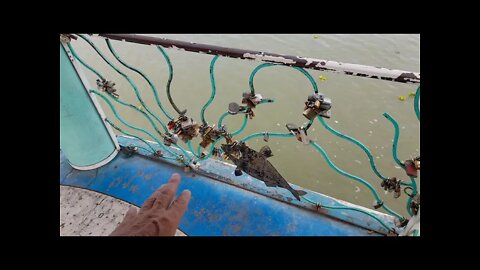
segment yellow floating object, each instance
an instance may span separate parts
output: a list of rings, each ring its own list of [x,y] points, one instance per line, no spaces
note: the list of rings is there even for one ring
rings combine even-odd
[[[322,75],[320,75],[319,78],[321,81],[325,81],[328,79]]]
[[[399,96],[399,100],[401,101],[405,101],[406,97],[405,99],[405,96]]]
[[[314,40],[315,39],[318,39],[319,37],[319,35],[313,35]]]
[[[410,91],[409,96],[413,96],[413,97],[417,94],[415,92],[411,92]]]

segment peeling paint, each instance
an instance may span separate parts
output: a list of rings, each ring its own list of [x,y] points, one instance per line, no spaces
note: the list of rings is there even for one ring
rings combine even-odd
[[[169,48],[175,49],[181,51],[185,51],[185,49],[184,48],[180,48],[173,45]]]
[[[420,84],[420,73],[370,66],[332,61],[312,58],[262,52],[216,46],[205,44],[198,44],[194,42],[188,42],[145,36],[130,34],[100,34],[100,36],[117,40],[126,40],[130,42],[142,44],[157,44],[155,45],[180,50],[186,50],[191,52],[204,53],[215,55],[220,55],[226,57],[237,58],[281,64],[285,65],[331,72],[368,78],[385,80],[403,83],[407,83]]]
[[[263,61],[279,63],[288,64],[294,64],[297,62],[296,61],[289,59],[288,59],[284,57],[267,55],[262,54],[258,54],[244,53],[243,56],[243,58],[252,59],[256,61]]]

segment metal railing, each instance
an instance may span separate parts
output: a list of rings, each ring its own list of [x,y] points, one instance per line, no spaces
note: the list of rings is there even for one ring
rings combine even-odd
[[[413,216],[419,211],[420,199],[416,184],[417,173],[420,168],[420,156],[402,162],[397,156],[397,146],[400,132],[396,120],[385,111],[384,117],[390,121],[395,131],[392,154],[395,161],[406,173],[410,181],[403,181],[394,177],[388,177],[382,174],[375,165],[375,161],[369,149],[359,141],[334,129],[325,122],[323,118],[330,118],[330,109],[332,105],[330,99],[319,92],[316,82],[306,69],[311,69],[381,80],[418,85],[414,101],[414,110],[419,121],[420,73],[338,62],[304,57],[230,48],[131,34],[98,34],[103,37],[111,54],[125,67],[137,73],[147,81],[158,106],[168,120],[166,124],[150,110],[143,100],[136,84],[106,57],[86,35],[61,35],[61,39],[67,46],[72,56],[97,77],[97,89],[88,90],[105,101],[119,121],[129,128],[143,133],[155,141],[163,150],[156,150],[144,139],[120,128],[110,119],[105,118],[105,123],[111,126],[121,133],[137,138],[144,143],[145,147],[139,146],[158,158],[173,159],[193,169],[197,169],[201,161],[222,154],[228,156],[222,148],[217,148],[216,144],[225,139],[228,145],[239,145],[257,137],[263,137],[266,141],[270,137],[293,138],[310,145],[319,152],[333,170],[342,175],[360,183],[368,188],[375,198],[374,209],[381,208],[398,218],[399,226],[405,226],[408,219],[389,208],[382,200],[371,184],[362,178],[342,170],[333,163],[324,149],[317,143],[309,140],[306,132],[316,119],[329,132],[358,146],[368,157],[371,169],[380,180],[380,185],[386,190],[394,193],[395,199],[400,196],[402,189],[408,197],[406,204],[409,215]],[[254,117],[254,109],[261,104],[274,102],[274,100],[264,98],[255,91],[253,82],[256,73],[261,69],[279,65],[290,66],[305,75],[311,83],[313,91],[305,103],[304,116],[310,120],[301,127],[287,124],[288,132],[283,133],[273,132],[263,132],[251,134],[238,141],[233,138],[244,130],[249,119]],[[164,48],[214,55],[210,64],[210,76],[212,89],[210,98],[202,108],[200,114],[201,124],[197,124],[194,119],[187,115],[187,110],[178,108],[171,96],[170,86],[173,76],[173,66]],[[216,92],[214,72],[215,64],[219,57],[226,57],[265,62],[254,69],[249,79],[250,92],[243,93],[242,105],[231,103],[228,111],[221,116],[216,127],[205,120],[205,111],[213,102]],[[140,44],[156,46],[168,65],[169,73],[166,89],[168,100],[179,116],[173,117],[167,113],[158,95],[157,89],[148,76],[139,69],[125,62],[117,53],[111,43],[110,39]],[[72,38],[78,40],[77,36],[89,44],[100,57],[129,83],[144,111],[121,99],[116,92],[115,84],[103,76],[100,72],[89,65],[76,53],[71,43]],[[129,123],[119,115],[113,103],[128,107],[143,115],[155,130],[155,134]],[[244,113],[244,120],[240,129],[230,133],[222,123],[226,116]],[[196,151],[191,144],[191,139],[201,135],[202,141]],[[188,152],[178,144],[179,138],[186,143],[190,151]],[[327,207],[310,200],[306,195],[301,198],[320,207]],[[361,210],[345,206],[336,208],[357,211]],[[382,221],[368,213],[364,212],[387,227]],[[172,151],[171,145],[176,146],[181,152]],[[201,148],[209,149],[201,152]],[[395,231],[394,227],[387,229]]]

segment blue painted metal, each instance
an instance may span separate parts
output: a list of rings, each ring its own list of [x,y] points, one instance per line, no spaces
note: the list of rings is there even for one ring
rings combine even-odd
[[[306,202],[295,200],[289,192],[283,189],[266,187],[262,182],[247,175],[237,177],[233,175],[234,166],[220,161],[211,159],[203,161],[199,171],[186,173],[182,164],[170,161],[147,157],[148,153],[139,148],[139,153],[129,157],[122,153],[106,166],[90,171],[80,171],[73,168],[67,163],[62,152],[60,154],[60,184],[84,188],[106,194],[139,206],[161,185],[167,182],[173,172],[183,175],[178,193],[187,188],[193,193],[189,208],[178,227],[188,235],[330,235],[377,235],[386,234],[386,230],[373,219],[364,214],[353,211],[318,209],[313,205]],[[305,190],[309,199],[325,205],[341,205],[346,203],[313,191]],[[393,227],[393,217],[376,211],[353,205],[347,205],[367,210]],[[136,139],[118,136],[119,145],[136,144]],[[300,187],[292,185],[296,189]]]

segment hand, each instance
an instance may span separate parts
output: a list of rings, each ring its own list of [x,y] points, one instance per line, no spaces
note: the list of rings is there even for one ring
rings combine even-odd
[[[147,199],[137,213],[137,209],[133,206],[128,210],[122,222],[110,235],[113,236],[173,236],[184,213],[187,208],[191,195],[190,190],[184,190],[176,200],[174,199],[181,176],[174,173],[167,184],[163,185],[158,189],[154,193],[151,197]]]

